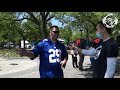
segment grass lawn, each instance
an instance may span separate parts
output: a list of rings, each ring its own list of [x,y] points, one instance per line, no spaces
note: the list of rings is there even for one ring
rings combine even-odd
[[[17,54],[16,53],[15,49],[3,49],[1,50],[0,51],[0,57],[8,57],[6,58],[13,57],[21,57]]]

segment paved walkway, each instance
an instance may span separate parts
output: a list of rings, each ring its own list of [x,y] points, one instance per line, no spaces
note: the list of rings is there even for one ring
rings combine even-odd
[[[6,59],[2,58],[1,60],[0,58],[0,77],[6,78],[7,76],[7,78],[11,76],[11,74],[15,74],[18,75],[15,73],[19,73],[19,72],[28,70],[36,67],[40,65],[36,62],[34,61],[32,61],[28,58],[21,58],[23,59],[19,58],[21,59],[18,58],[14,59],[16,58],[12,59]]]
[[[28,58],[18,58],[10,59],[0,58],[0,78],[40,78],[39,75],[39,61],[37,57],[35,60],[31,60]],[[88,68],[90,67],[90,63],[89,56],[86,56],[83,64],[84,71],[81,71],[77,68],[73,68],[72,66],[72,62],[71,55],[69,55],[69,59],[68,61],[65,69],[63,69],[65,78],[91,78],[91,75],[92,71]],[[115,73],[115,78],[120,78],[120,61],[117,66],[116,75]]]
[[[77,68],[73,68],[72,63],[72,59],[70,58],[72,58],[70,54],[69,56],[69,60],[67,64],[65,69],[63,69],[65,78],[87,78],[85,75],[85,71],[81,71]],[[90,66],[90,61],[88,56],[86,56],[84,61],[83,66],[84,70],[89,68]],[[79,58],[79,57],[78,56],[78,58]]]

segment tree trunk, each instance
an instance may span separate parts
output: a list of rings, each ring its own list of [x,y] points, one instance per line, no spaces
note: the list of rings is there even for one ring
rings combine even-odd
[[[43,29],[45,37],[44,38],[48,37],[47,36],[47,31],[46,26],[46,22],[44,20],[43,25]]]
[[[47,19],[46,21],[47,17],[45,13],[46,12],[41,12],[42,21],[42,25],[43,35],[42,39],[43,37],[43,39],[47,37],[47,29],[46,31]]]
[[[43,40],[45,37],[45,35],[43,27],[41,27],[43,26],[39,27],[39,30],[41,34]]]

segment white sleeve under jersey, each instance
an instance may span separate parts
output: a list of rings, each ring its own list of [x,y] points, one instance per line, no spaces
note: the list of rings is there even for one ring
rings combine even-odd
[[[88,50],[84,49],[83,48],[81,53],[87,56],[95,56],[96,54],[96,49],[94,48],[92,48]]]
[[[113,77],[115,73],[117,60],[117,57],[111,57],[107,58],[107,67],[106,72],[104,78],[113,78]]]

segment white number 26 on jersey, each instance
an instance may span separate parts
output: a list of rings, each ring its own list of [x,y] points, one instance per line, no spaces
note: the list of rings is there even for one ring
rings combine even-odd
[[[55,49],[49,49],[49,53],[51,53],[49,56],[49,63],[53,63],[60,62],[61,50],[59,49],[53,50]]]

